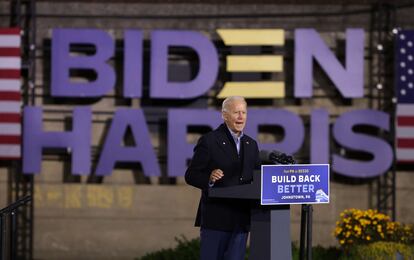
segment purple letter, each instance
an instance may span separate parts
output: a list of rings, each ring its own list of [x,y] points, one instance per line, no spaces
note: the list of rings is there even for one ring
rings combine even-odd
[[[209,126],[213,128],[217,127],[222,121],[219,112],[211,110],[191,109],[169,109],[168,114],[168,176],[183,176],[187,167],[187,160],[191,159],[193,151],[194,145],[186,142],[187,126]]]
[[[104,31],[93,29],[54,29],[52,36],[52,61],[51,68],[52,72],[51,79],[51,92],[52,96],[67,97],[98,97],[103,95],[112,89],[115,83],[115,74],[113,69],[107,62],[112,56],[114,52],[114,43],[111,37]],[[97,76],[96,80],[92,82],[70,82],[70,69],[83,69],[94,70]],[[77,56],[71,55],[70,50],[71,44],[84,44],[93,45],[97,51],[92,55],[81,55]]]
[[[218,55],[216,49],[209,39],[199,32],[185,31],[177,31],[171,30],[167,31],[159,30],[152,32],[151,59],[150,84],[150,96],[153,98],[178,98],[182,99],[198,97],[203,94],[214,85],[218,71]],[[199,66],[199,70],[197,75],[193,80],[186,82],[168,82],[168,48],[172,46],[183,46],[192,48],[198,54]]]
[[[364,53],[364,33],[362,29],[347,29],[346,34],[346,65],[342,66],[314,29],[295,29],[295,70],[294,68],[295,85],[294,93],[295,97],[312,97],[313,69],[313,57],[317,61],[336,86],[342,95],[349,98],[363,97]]]
[[[131,30],[126,30],[124,36],[124,75],[123,82],[124,88],[123,93],[124,97],[129,98],[140,98],[142,90],[143,50],[142,40],[143,36],[141,31]]]
[[[317,109],[312,111],[311,116],[311,136],[310,141],[311,149],[310,160],[312,164],[318,164],[325,163],[323,164],[329,163],[329,115],[327,109]]]
[[[387,131],[389,130],[390,118],[388,114],[380,111],[370,110],[357,110],[342,114],[336,121],[333,130],[333,134],[337,142],[344,147],[354,150],[367,152],[373,155],[373,160],[369,161],[365,161],[348,159],[342,157],[334,154],[332,159],[333,163],[333,170],[338,173],[352,177],[366,178],[378,176],[386,172],[391,165],[393,158],[393,152],[391,146],[385,141],[379,138],[359,133],[355,133],[352,128],[358,125],[363,125],[374,126]]]
[[[160,176],[160,170],[157,159],[150,141],[150,137],[142,110],[138,109],[118,109],[115,113],[107,136],[99,160],[96,171],[96,175],[101,176],[110,175],[117,161],[124,162],[140,162],[144,172],[148,176]],[[136,146],[122,146],[123,140],[128,126],[130,128],[136,144]]]
[[[284,130],[284,138],[281,142],[275,143],[270,144],[266,143],[265,144],[261,143],[259,145],[260,149],[271,150],[276,150],[284,152],[284,153],[293,154],[298,151],[301,147],[304,139],[304,129],[303,124],[301,118],[297,115],[289,111],[281,109],[248,109],[248,117],[246,129],[246,133],[252,137],[257,140],[258,133],[258,129],[260,125],[274,125],[281,126]]]
[[[78,107],[74,109],[73,118],[73,130],[69,132],[44,132],[42,125],[42,108],[26,106],[24,110],[23,161],[23,172],[29,174],[35,174],[40,173],[41,169],[42,148],[68,148],[68,152],[72,153],[72,173],[75,175],[90,175],[91,157],[90,145],[91,137],[91,109],[88,107]]]

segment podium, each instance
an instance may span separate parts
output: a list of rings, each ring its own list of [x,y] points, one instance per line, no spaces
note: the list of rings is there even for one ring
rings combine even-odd
[[[250,246],[250,251],[249,260],[281,260],[292,259],[290,227],[290,205],[264,206],[260,205],[261,191],[261,174],[258,172],[254,174],[254,180],[251,184],[247,184],[227,187],[213,187],[209,189],[209,197],[220,198],[242,199],[252,204],[251,215]]]

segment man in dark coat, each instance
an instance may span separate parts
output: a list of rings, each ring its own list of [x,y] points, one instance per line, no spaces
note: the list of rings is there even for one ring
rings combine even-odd
[[[201,137],[194,149],[194,154],[191,162],[185,174],[186,183],[201,189],[202,193],[196,219],[196,226],[200,226],[201,250],[201,260],[240,260],[244,259],[248,233],[250,226],[250,204],[244,200],[211,198],[208,197],[208,189],[212,187],[224,187],[251,183],[253,179],[253,171],[260,167],[258,147],[255,140],[243,133],[247,117],[247,105],[244,97],[229,97],[223,101],[222,110],[222,117],[225,122],[215,130]]]

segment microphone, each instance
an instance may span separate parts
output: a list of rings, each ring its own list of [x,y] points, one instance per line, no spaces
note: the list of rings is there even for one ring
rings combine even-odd
[[[293,157],[294,156],[288,155],[286,154],[275,150],[271,151],[261,150],[259,154],[259,156],[262,162],[264,163],[281,164],[283,165],[294,164],[296,163]]]

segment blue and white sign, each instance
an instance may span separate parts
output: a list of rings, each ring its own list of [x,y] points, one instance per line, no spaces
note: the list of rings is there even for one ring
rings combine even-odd
[[[261,190],[261,205],[297,204],[310,204],[329,203],[329,164],[297,164],[295,165],[262,165],[262,169],[261,173],[262,177]]]

